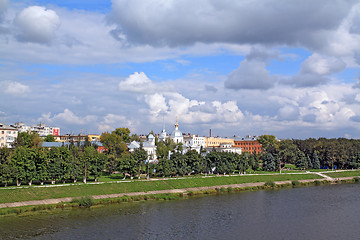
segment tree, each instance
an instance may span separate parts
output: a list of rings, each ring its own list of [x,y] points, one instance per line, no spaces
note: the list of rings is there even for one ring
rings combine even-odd
[[[296,159],[295,166],[300,169],[306,169],[308,168],[307,159],[303,151],[298,150],[296,155]]]
[[[260,135],[257,140],[261,143],[263,148],[265,151],[265,152],[269,152],[273,154],[274,152],[272,151],[276,151],[277,147],[278,147],[278,143],[275,136],[273,135]]]
[[[296,155],[297,147],[293,142],[292,140],[287,139],[285,140],[280,141],[279,146],[279,158],[285,163],[290,163],[294,164],[296,159]]]
[[[84,148],[84,158],[88,159],[88,165],[90,176],[91,174],[94,178],[96,183],[98,177],[102,174],[101,173],[104,169],[105,162],[106,156],[102,154],[101,154],[94,148],[90,146]]]
[[[52,135],[48,135],[42,140],[45,142],[55,142],[55,137]]]
[[[265,155],[263,157],[263,170],[268,171],[276,171],[278,169],[275,158],[273,156],[271,153],[265,153]]]
[[[17,147],[36,148],[40,147],[41,145],[42,140],[36,132],[20,132],[16,140],[15,145]]]
[[[0,148],[0,183],[4,184],[6,188],[6,186],[13,181],[14,175],[14,171],[13,166],[10,159],[10,152],[8,148]]]
[[[131,138],[130,135],[130,130],[127,128],[116,128],[115,131],[111,132],[121,137],[122,141],[126,143],[130,143]]]
[[[13,155],[11,156],[11,160],[14,166],[15,173],[15,177],[17,184],[17,186],[20,186],[21,182],[24,181],[28,183],[30,187],[32,183],[32,182],[35,178],[36,174],[36,170],[35,159],[36,155],[34,149],[30,149],[25,147],[18,147],[15,151]]]
[[[316,151],[313,152],[312,160],[312,164],[314,169],[320,169],[320,162]]]
[[[110,155],[116,155],[120,157],[123,152],[127,151],[127,146],[123,140],[123,137],[117,134],[114,131],[111,133],[106,132],[101,134],[100,140],[104,147],[107,149],[107,153]]]
[[[202,172],[204,163],[203,161],[203,157],[195,150],[192,150],[185,153],[186,165],[190,167],[188,174],[192,173],[197,174],[201,172]]]
[[[306,156],[307,162],[307,168],[309,169],[313,169],[313,165],[311,160],[309,156],[308,155]]]

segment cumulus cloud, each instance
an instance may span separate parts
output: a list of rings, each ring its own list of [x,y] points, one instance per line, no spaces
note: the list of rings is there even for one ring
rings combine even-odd
[[[49,113],[44,113],[41,118],[39,118],[40,121],[51,122],[64,122],[77,125],[82,125],[96,121],[97,117],[93,115],[89,115],[82,117],[77,116],[77,115],[70,110],[68,109],[63,109],[65,110],[61,113],[55,114],[54,116],[50,116],[53,114]]]
[[[24,9],[18,14],[14,20],[14,24],[17,26],[18,30],[17,36],[18,40],[26,42],[43,43],[50,43],[53,39],[55,35],[56,31],[60,25],[60,19],[56,12],[41,6],[31,6]]]
[[[267,70],[264,62],[256,61],[251,61],[245,60],[241,62],[239,68],[232,72],[228,77],[224,84],[226,88],[237,90],[242,89],[258,89],[265,90],[273,87],[276,81],[275,77],[270,75],[269,71]]]
[[[129,42],[135,43],[150,44],[156,46],[171,46],[188,45],[198,42],[211,43],[215,42],[238,43],[284,44],[291,45],[304,45],[317,48],[326,38],[326,33],[338,26],[356,1],[341,1],[331,2],[324,0],[318,1],[302,0],[292,1],[290,5],[286,0],[246,1],[226,1],[220,2],[208,0],[190,1],[168,1],[156,0],[152,1],[130,0],[113,0],[112,12],[109,17],[110,22],[117,25],[116,30],[124,35]]]
[[[138,93],[149,93],[154,91],[155,87],[152,82],[146,75],[145,73],[141,72],[140,73],[136,72],[135,73],[128,76],[125,80],[120,82],[118,86],[120,91],[126,91]]]
[[[284,84],[289,84],[296,87],[313,87],[324,84],[328,83],[330,80],[330,78],[323,76],[315,74],[305,74],[301,73],[280,82]]]
[[[321,55],[315,53],[311,56],[302,64],[301,73],[308,74],[326,75],[334,73],[339,72],[345,69],[346,65],[341,59],[334,57],[321,56]]]
[[[10,94],[16,96],[23,95],[31,92],[30,87],[21,83],[17,82],[3,82],[4,90],[5,93]]]

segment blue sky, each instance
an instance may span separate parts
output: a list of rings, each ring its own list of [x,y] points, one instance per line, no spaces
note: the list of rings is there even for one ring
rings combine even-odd
[[[177,115],[183,132],[208,136],[210,127],[214,134],[220,136],[273,134],[281,138],[337,137],[360,138],[360,84],[359,80],[360,46],[360,4],[356,1],[339,2],[300,0],[289,2],[285,0],[255,0],[243,2],[227,1],[216,2],[208,0],[191,1],[131,0],[95,1],[21,1],[0,0],[0,122],[11,124],[21,121],[30,125],[41,122],[61,128],[61,133],[100,133],[113,130],[118,127],[129,127],[133,133],[145,134],[151,131],[160,132],[164,116],[167,131],[171,133]]]

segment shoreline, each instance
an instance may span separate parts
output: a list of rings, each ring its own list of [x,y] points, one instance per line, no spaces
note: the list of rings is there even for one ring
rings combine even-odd
[[[134,198],[133,201],[142,200],[155,199],[150,196],[162,195],[169,196],[182,196],[180,197],[196,195],[218,193],[220,189],[222,192],[256,190],[281,188],[286,187],[295,187],[319,185],[330,184],[353,183],[358,182],[358,177],[342,177],[338,178],[335,178],[331,180],[323,178],[324,179],[317,179],[277,181],[273,181],[274,185],[270,186],[265,182],[244,183],[236,184],[219,185],[215,186],[196,187],[179,189],[173,189],[149,191],[133,192],[113,194],[97,195],[88,196],[97,203],[103,204],[103,199],[105,203],[120,202],[127,202],[122,200],[123,199]],[[55,208],[67,205],[71,205],[71,207],[76,207],[70,204],[75,200],[80,198],[78,197],[66,197],[64,198],[58,198],[39,200],[5,203],[0,203],[0,209],[3,210],[18,208],[31,208],[29,211],[43,210],[48,208],[43,208],[40,206],[51,205],[55,205]],[[5,216],[8,214],[0,214],[1,216]],[[10,211],[10,214],[15,212]]]

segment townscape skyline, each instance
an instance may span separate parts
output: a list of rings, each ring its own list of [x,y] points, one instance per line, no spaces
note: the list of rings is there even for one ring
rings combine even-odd
[[[0,122],[7,124],[22,122],[32,125],[42,122],[49,126],[61,127],[61,133],[73,133],[84,132],[98,134],[120,127],[128,127],[132,133],[145,134],[150,132],[161,133],[164,119],[167,132],[172,131],[177,115],[182,132],[207,136],[211,128],[215,136],[275,135],[279,138],[360,138],[360,3],[356,1],[321,1],[297,0],[289,2],[284,0],[221,1],[201,0],[196,2],[188,1],[167,1],[113,0],[67,1],[22,0],[18,1],[0,0]]]

